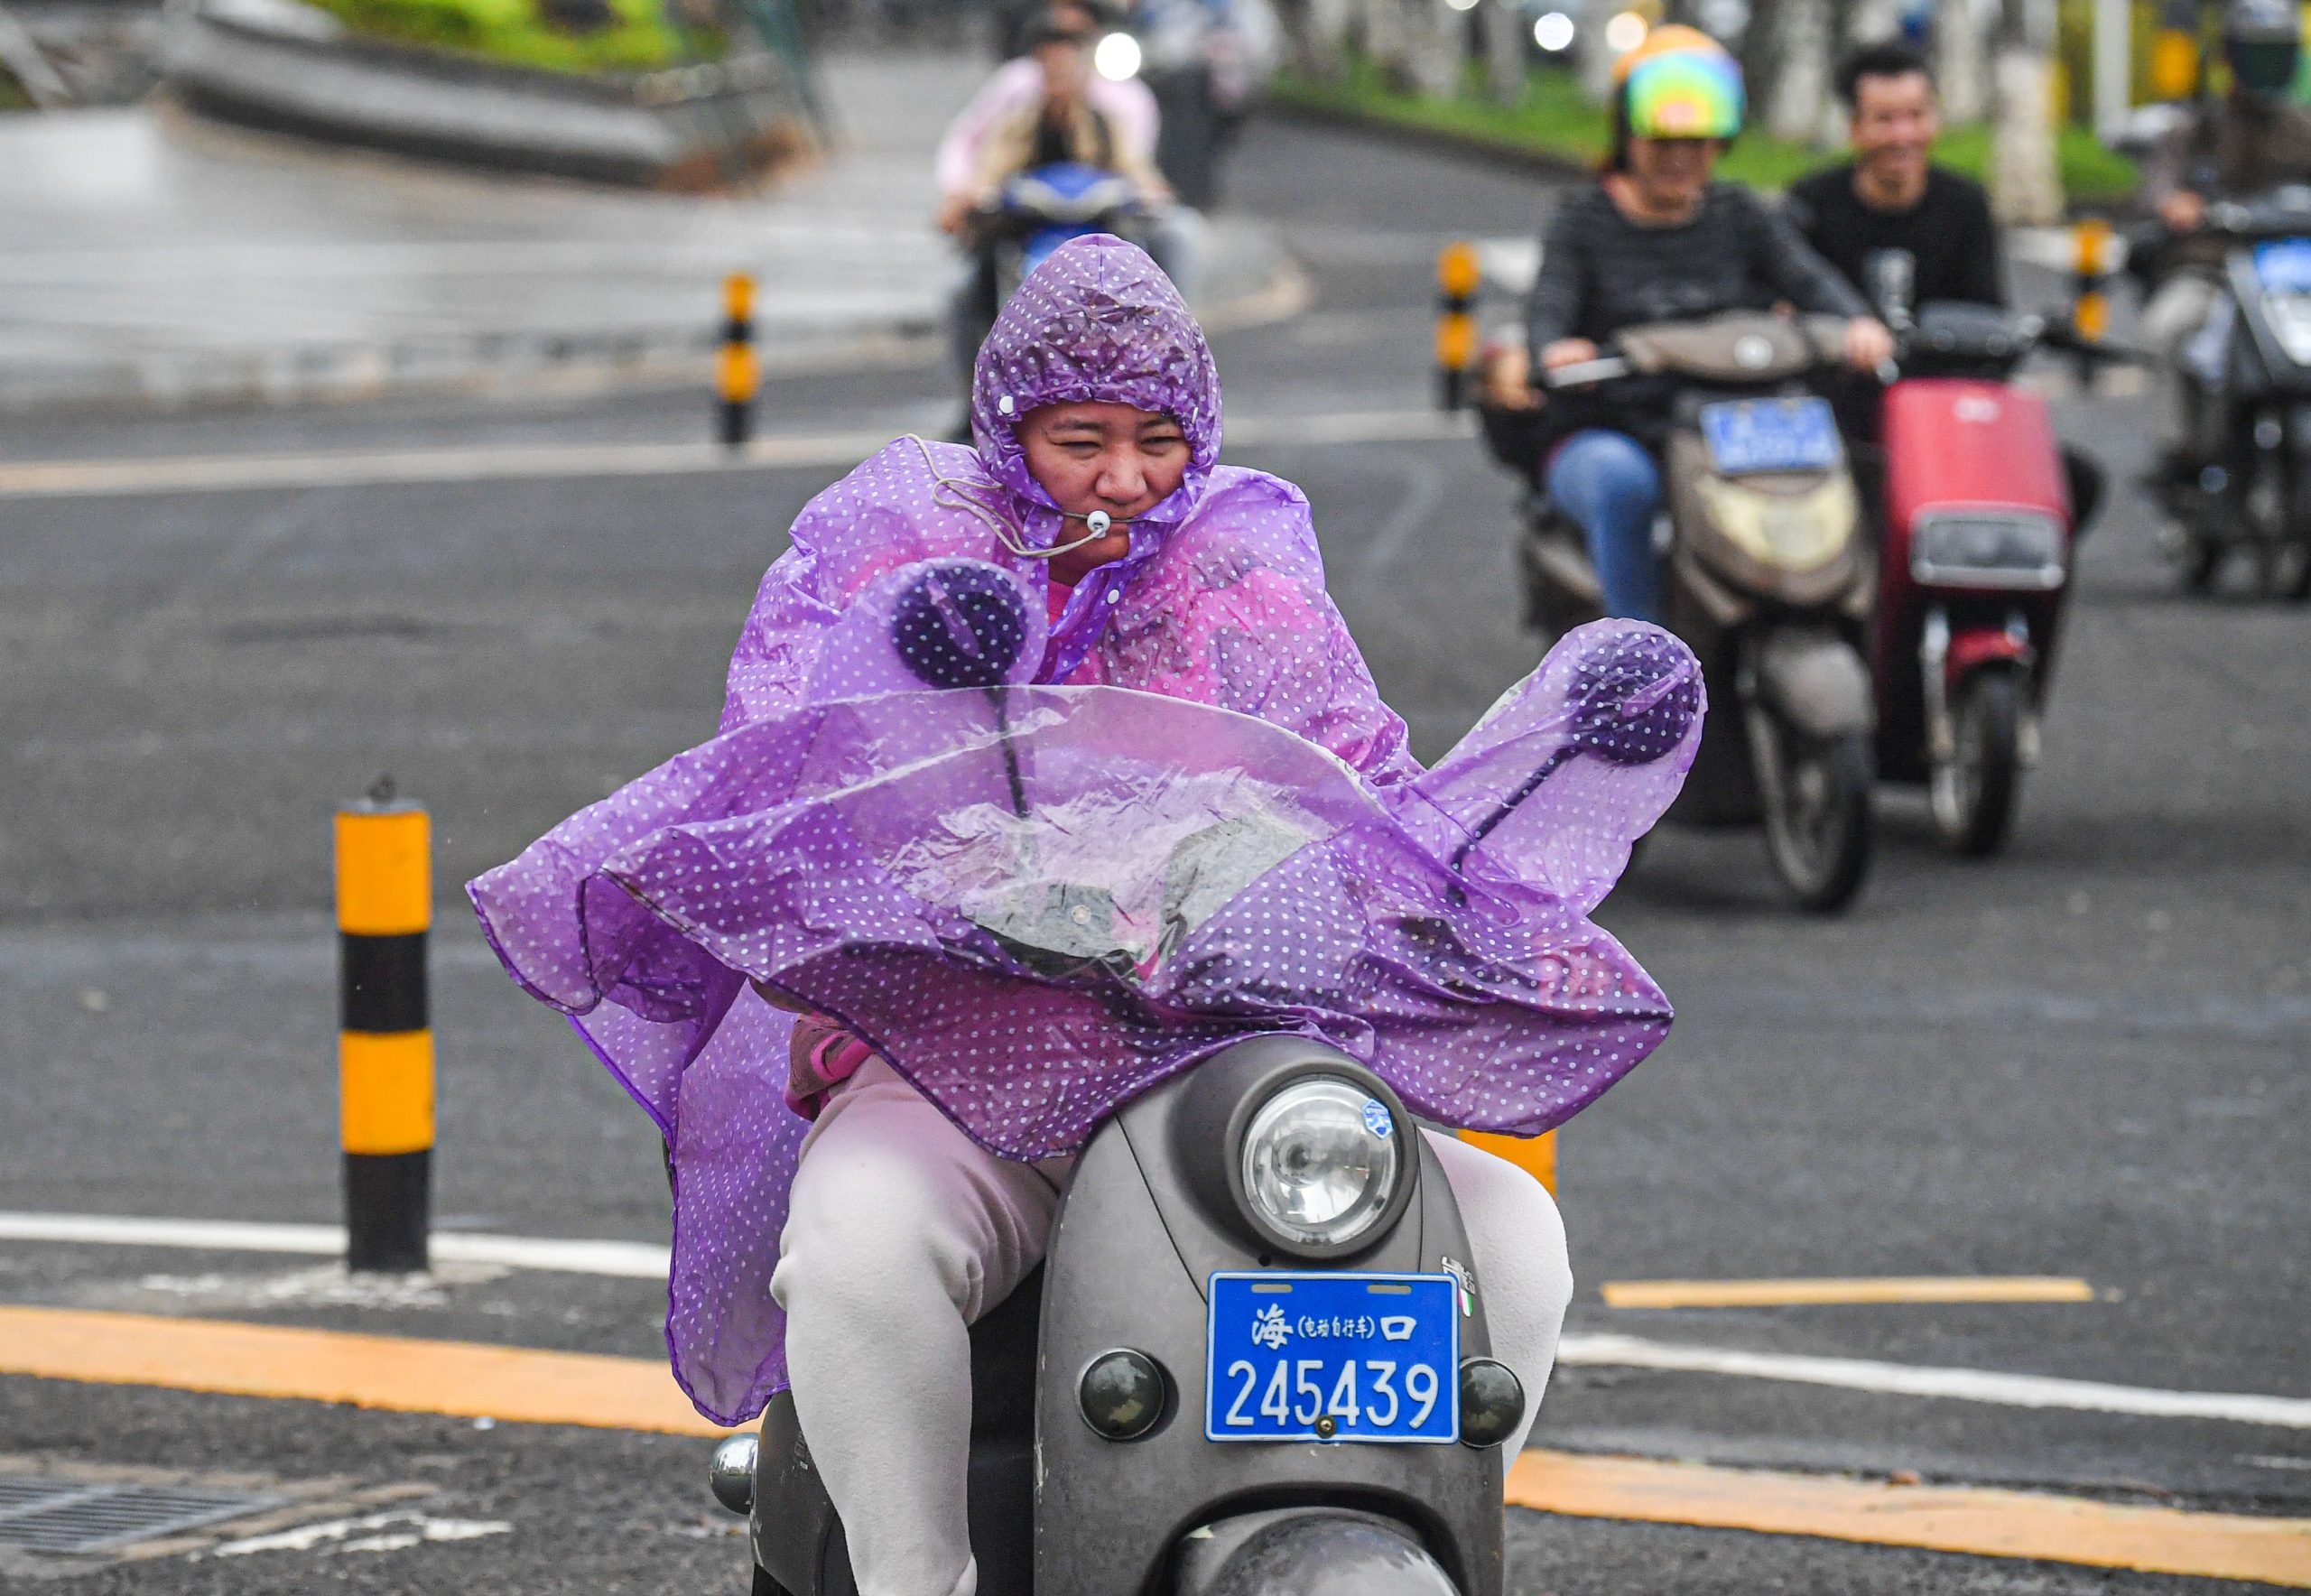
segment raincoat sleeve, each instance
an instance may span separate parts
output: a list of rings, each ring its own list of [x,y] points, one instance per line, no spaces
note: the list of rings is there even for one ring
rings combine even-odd
[[[1220,468],[1201,514],[1174,534],[1178,543],[1134,606],[1139,636],[1124,646],[1161,656],[1139,674],[1159,690],[1261,719],[1317,743],[1382,789],[1419,775],[1402,719],[1382,701],[1356,643],[1328,592],[1307,499],[1295,486],[1263,473]]]
[[[763,580],[729,663],[719,733],[799,705],[827,633],[858,595],[878,577],[923,556],[929,550],[921,519],[933,487],[918,444],[902,438],[809,502],[792,526],[790,548],[772,563]]]

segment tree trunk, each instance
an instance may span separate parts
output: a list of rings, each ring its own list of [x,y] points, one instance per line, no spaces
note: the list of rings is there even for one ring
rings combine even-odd
[[[1824,126],[1830,103],[1830,49],[1833,36],[1831,0],[1781,0],[1759,15],[1773,29],[1771,75],[1762,82],[1765,130],[1774,137],[1794,142],[1818,143]]]
[[[1363,53],[1393,81],[1404,80],[1410,42],[1405,23],[1403,0],[1357,0],[1358,30]]]
[[[1468,21],[1465,14],[1452,7],[1448,0],[1405,0],[1405,14],[1409,40],[1407,68],[1411,83],[1420,93],[1447,98],[1461,92],[1467,57]]]
[[[1515,105],[1522,99],[1527,84],[1527,23],[1516,0],[1483,0],[1481,14],[1485,46],[1488,90],[1501,104]]]
[[[1299,70],[1321,79],[1336,79],[1344,76],[1348,59],[1348,43],[1353,13],[1351,0],[1291,0],[1280,8],[1290,60]]]
[[[1576,20],[1575,49],[1581,82],[1585,96],[1594,103],[1603,104],[1610,97],[1615,55],[1604,39],[1609,21],[1620,7],[1619,0],[1572,0],[1567,8]]]
[[[2009,225],[2049,225],[2060,219],[2065,203],[2056,158],[2053,111],[2053,57],[2056,32],[2056,0],[2002,0],[2000,36],[1993,61],[1997,111],[1993,147],[1993,200],[1999,218]]]
[[[1935,12],[1933,40],[1937,88],[1944,117],[1954,124],[1982,121],[1989,107],[1986,33],[1977,0],[1942,0]]]

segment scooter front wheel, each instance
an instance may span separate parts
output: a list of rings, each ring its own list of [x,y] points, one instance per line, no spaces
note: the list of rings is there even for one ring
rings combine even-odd
[[[1212,1540],[1187,1542],[1175,1572],[1174,1596],[1458,1596],[1456,1586],[1412,1534],[1369,1514],[1350,1510],[1303,1509],[1253,1516],[1236,1524],[1257,1526],[1248,1534],[1228,1534],[1228,1525]]]
[[[1948,757],[1935,760],[1931,775],[1930,797],[1934,823],[1944,840],[1963,857],[1983,858],[2000,851],[2010,830],[2020,785],[2023,704],[2022,682],[2011,668],[1990,668],[1978,671],[1963,685],[1953,719],[1953,747]]]
[[[1874,768],[1868,734],[1857,731],[1815,739],[1768,718],[1772,747],[1763,751],[1771,762],[1773,778],[1765,784],[1765,829],[1768,855],[1776,871],[1799,906],[1818,914],[1842,910],[1858,893],[1868,869],[1875,827],[1871,800]]]

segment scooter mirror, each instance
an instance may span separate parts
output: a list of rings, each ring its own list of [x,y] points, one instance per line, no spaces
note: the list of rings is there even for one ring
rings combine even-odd
[[[1649,631],[1623,633],[1586,654],[1577,665],[1573,690],[1573,747],[1620,766],[1646,764],[1663,758],[1683,743],[1701,706],[1701,683],[1690,653],[1666,634]]]
[[[943,689],[992,688],[1007,681],[1018,660],[1029,630],[1021,594],[1016,583],[998,571],[970,564],[950,563],[934,566],[904,592],[895,607],[891,640],[908,671],[929,686]]]
[[[1651,629],[1621,633],[1587,651],[1576,663],[1570,700],[1573,725],[1570,738],[1472,830],[1450,861],[1458,875],[1472,849],[1573,756],[1585,752],[1621,766],[1648,764],[1664,757],[1682,744],[1701,708],[1702,688],[1698,665],[1687,647],[1665,632]]]
[[[1888,326],[1898,329],[1911,325],[1915,311],[1916,257],[1911,251],[1891,248],[1872,252],[1865,260],[1864,270],[1869,293]]]

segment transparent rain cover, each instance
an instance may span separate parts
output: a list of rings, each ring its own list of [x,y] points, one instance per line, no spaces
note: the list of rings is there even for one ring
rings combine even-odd
[[[1578,1112],[1659,1044],[1671,1018],[1666,998],[1617,942],[1585,918],[1677,789],[1700,735],[1703,689],[1693,656],[1666,633],[1635,623],[1599,623],[1573,633],[1431,772],[1378,788],[1318,745],[1251,715],[1119,687],[1030,685],[1044,642],[1041,596],[992,563],[942,560],[903,568],[875,582],[833,627],[816,667],[821,691],[850,691],[737,726],[580,813],[469,889],[495,949],[527,989],[564,1012],[670,1137],[680,1174],[673,1338],[678,1375],[705,1412],[735,1423],[784,1381],[766,1283],[803,1123],[784,1103],[788,1017],[756,996],[761,988],[842,1021],[983,1146],[1021,1160],[1074,1151],[1118,1106],[1237,1037],[1279,1031],[1323,1039],[1373,1066],[1421,1117],[1450,1126],[1536,1134]]]

